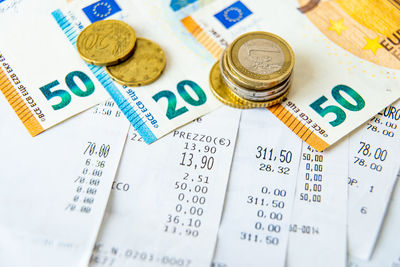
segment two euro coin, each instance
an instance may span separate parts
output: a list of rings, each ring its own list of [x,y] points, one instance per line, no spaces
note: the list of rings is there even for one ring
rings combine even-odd
[[[136,37],[134,29],[124,22],[117,20],[106,20],[96,22],[90,25],[83,30],[78,37],[77,42],[77,49],[82,59],[91,64],[102,66],[106,66],[106,70],[113,80],[125,86],[139,86],[149,84],[159,78],[166,65],[166,60],[165,55],[161,47],[154,42],[140,37]]]
[[[217,98],[222,102],[227,105],[238,108],[243,108],[266,107],[274,105],[282,101],[288,93],[291,86],[293,77],[294,57],[293,51],[288,43],[277,35],[265,32],[251,32],[240,36],[231,43],[225,50],[222,55],[220,60],[212,67],[210,74],[210,83],[212,91]]]

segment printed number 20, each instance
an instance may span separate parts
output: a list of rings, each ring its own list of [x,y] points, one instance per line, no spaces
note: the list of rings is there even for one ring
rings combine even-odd
[[[65,78],[66,85],[67,85],[71,92],[77,96],[81,97],[85,97],[90,95],[94,92],[95,88],[94,84],[90,78],[84,73],[80,71],[71,71]],[[58,110],[63,108],[68,105],[71,101],[71,95],[68,91],[59,89],[59,90],[50,91],[52,88],[60,84],[57,79],[56,80],[48,84],[39,88],[48,101],[49,100],[55,97],[60,97],[61,101],[57,104],[51,106],[54,110]],[[82,82],[86,88],[85,92],[79,88],[74,79],[75,77],[79,78]]]
[[[333,88],[331,93],[336,102],[346,109],[352,111],[359,111],[364,108],[365,104],[364,100],[356,91],[349,87],[345,85],[338,85]],[[336,115],[336,119],[329,122],[334,128],[342,123],[343,123],[346,117],[346,113],[340,107],[332,105],[323,108],[320,106],[328,100],[324,95],[311,104],[310,103],[310,107],[316,111],[323,118],[326,114],[333,113]],[[344,92],[354,100],[357,103],[354,105],[344,98],[339,92]]]
[[[177,84],[177,90],[180,96],[189,104],[193,106],[199,106],[203,104],[208,100],[206,95],[199,85],[192,81],[188,80],[183,80]],[[188,111],[187,107],[184,106],[176,110],[177,101],[177,97],[173,92],[166,90],[159,92],[152,97],[157,102],[162,98],[167,98],[168,104],[166,115],[169,120],[173,119],[182,114]],[[198,98],[197,100],[192,97],[187,91],[185,87],[187,85],[194,91]]]

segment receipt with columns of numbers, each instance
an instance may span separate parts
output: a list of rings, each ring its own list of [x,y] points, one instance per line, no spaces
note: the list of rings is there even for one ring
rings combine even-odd
[[[320,267],[330,266],[341,267],[346,267],[347,243],[347,204],[348,148],[347,138],[323,152],[317,152],[308,145],[303,143],[300,166],[297,181],[296,194],[291,221],[286,267],[307,267],[309,266]],[[312,252],[312,263],[310,266],[310,254],[305,251]]]
[[[52,7],[59,1],[47,1],[39,3],[32,1],[1,1],[0,6],[0,33],[0,90],[16,113],[31,135],[34,136],[70,117],[108,99],[110,97],[85,63],[81,59],[75,50],[68,43],[51,16]],[[1,9],[1,5],[8,5],[14,2],[14,8]]]
[[[390,203],[383,227],[381,232],[375,249],[370,260],[363,260],[353,257],[349,259],[348,267],[383,267],[381,266],[400,267],[400,248],[399,244],[398,239],[400,235],[400,212],[399,214],[400,206],[400,182],[397,181]]]
[[[224,48],[235,38],[245,32],[257,30],[271,32],[283,37],[293,48],[295,55],[295,63],[293,84],[286,101],[270,109],[279,119],[304,141],[320,152],[343,137],[400,97],[400,88],[398,84],[400,64],[400,50],[398,46],[398,26],[400,22],[400,4],[396,1],[317,0],[260,1],[254,0],[224,0],[198,7],[199,10],[180,20],[197,41],[206,48],[215,58],[219,58]],[[170,8],[172,14],[177,9]]]
[[[33,139],[26,133],[17,120],[4,98],[0,96],[1,124],[6,127],[0,127],[0,143],[2,151],[0,158],[1,169],[0,206],[0,266],[39,266],[43,267],[64,266],[87,266],[104,213],[109,195],[129,128],[129,124],[112,101],[108,101],[76,117]]]
[[[59,26],[58,32],[63,33],[65,43],[71,42],[70,48],[74,49],[79,32],[90,23],[104,19],[118,19],[126,22],[134,28],[137,36],[150,39],[158,43],[163,49],[166,55],[166,68],[158,80],[149,85],[136,88],[127,87],[114,83],[102,68],[91,66],[90,69],[102,84],[146,143],[151,143],[175,129],[221,106],[210,91],[208,83],[208,74],[212,64],[196,55],[179,40],[166,26],[158,13],[151,12],[141,1],[115,0],[105,0],[95,1],[73,1],[64,8],[53,11],[54,22]],[[92,44],[89,39],[88,45]]]
[[[348,233],[349,253],[353,256],[362,259],[367,259],[371,257],[390,198],[400,165],[398,158],[398,152],[400,148],[400,101],[386,108],[371,119],[356,132],[350,136],[350,162],[348,183],[349,187],[348,220]]]
[[[103,223],[91,261],[92,266],[210,266],[215,246],[222,211],[239,121],[240,111],[228,108],[224,108],[199,119],[195,122],[171,133],[150,146],[146,145],[136,131],[131,131],[121,160],[119,170]]]
[[[287,129],[268,111],[264,109],[245,110],[242,115],[231,173],[224,211],[220,228],[213,266],[217,267],[234,266],[272,266],[277,267],[284,266],[288,240],[290,219],[295,194],[296,182],[302,142]]]

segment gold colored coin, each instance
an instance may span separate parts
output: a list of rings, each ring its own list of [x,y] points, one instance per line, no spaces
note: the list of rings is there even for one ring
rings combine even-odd
[[[220,68],[222,77],[224,82],[233,92],[235,94],[242,98],[252,101],[267,101],[275,99],[283,94],[290,88],[293,74],[293,71],[288,78],[281,83],[273,87],[263,90],[256,90],[252,88],[247,87],[248,85],[243,86],[235,81],[232,76],[232,74],[230,70],[230,66],[226,64],[226,53],[224,53],[220,62]]]
[[[132,53],[135,45],[136,37],[135,32],[131,26],[119,20],[104,20],[102,21],[98,21],[85,28],[79,35],[77,39],[77,49],[82,59],[91,64],[103,66],[115,64],[128,58]]]
[[[227,55],[227,64],[231,66],[231,70],[239,83],[244,84],[257,90],[262,90],[266,88],[274,86],[280,83],[290,75],[293,69],[295,60],[293,51],[289,44],[279,36],[269,33],[260,31],[258,32],[250,32],[242,35],[235,39],[226,51]]]
[[[154,42],[143,38],[137,38],[136,45],[133,55],[125,61],[117,65],[105,67],[107,71],[114,80],[126,86],[139,86],[149,84],[156,80],[160,76],[166,65],[166,58],[164,52],[160,46]]]
[[[219,100],[226,105],[237,108],[245,109],[249,108],[264,107],[268,107],[279,103],[288,95],[289,89],[283,95],[269,101],[251,101],[241,98],[233,93],[229,87],[223,82],[219,65],[219,60],[213,66],[210,72],[210,76],[209,76],[211,91],[217,98]]]

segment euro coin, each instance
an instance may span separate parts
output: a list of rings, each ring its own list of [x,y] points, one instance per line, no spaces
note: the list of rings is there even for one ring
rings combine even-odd
[[[126,86],[140,86],[149,84],[156,80],[160,76],[166,65],[166,58],[164,52],[160,46],[154,42],[143,38],[138,37],[136,41],[136,46],[131,57],[117,65],[111,66],[107,66],[106,69],[110,76],[117,82]]]
[[[227,65],[223,62],[226,57],[226,54],[224,54],[220,63],[220,67],[221,73],[223,80],[228,87],[237,95],[245,99],[253,101],[268,101],[276,98],[282,95],[290,88],[293,74],[292,74],[285,80],[281,83],[275,86],[270,88],[266,88],[265,90],[256,90],[250,87],[243,87],[239,84],[238,84],[232,79],[232,75],[230,70],[229,65]]]
[[[230,88],[224,83],[221,73],[219,60],[213,66],[210,72],[209,80],[212,93],[216,96],[216,98],[226,105],[237,108],[245,109],[249,108],[264,107],[268,107],[279,103],[285,98],[288,93],[288,90],[285,91],[284,94],[268,101],[252,101],[244,99],[234,94]]]
[[[263,90],[267,88],[275,86],[288,78],[293,70],[295,60],[293,50],[287,42],[277,35],[270,33],[259,31],[257,32],[250,32],[242,35],[234,40],[227,51],[227,64],[230,65],[232,73],[234,73],[233,77],[238,83],[247,85],[257,90]]]
[[[102,66],[106,66],[118,63],[128,58],[132,53],[135,46],[136,37],[134,29],[124,22],[117,20],[105,20],[101,21],[98,21],[85,28],[79,35],[77,39],[77,50],[82,59],[91,64]]]
[[[250,84],[249,83],[249,82],[244,81],[234,73],[233,72],[231,69],[231,63],[228,63],[228,59],[227,54],[229,53],[230,47],[231,46],[227,47],[221,56],[220,63],[221,68],[221,72],[227,76],[232,83],[238,86],[251,88],[252,89],[256,88]]]

